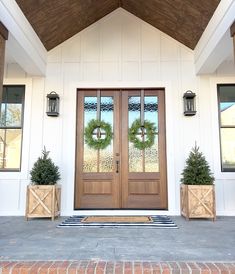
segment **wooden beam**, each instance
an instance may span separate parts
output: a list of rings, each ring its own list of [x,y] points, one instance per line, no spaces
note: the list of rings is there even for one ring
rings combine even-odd
[[[0,36],[0,112],[1,110],[2,95],[3,87],[3,79],[4,71],[5,55],[5,40],[1,34]],[[1,116],[1,112],[0,114]]]
[[[3,25],[1,21],[0,22],[0,35],[6,40],[8,40],[8,32],[7,28]]]
[[[231,37],[233,37],[233,41],[234,53],[234,61],[235,59],[235,20],[230,28]]]
[[[230,28],[231,37],[235,36],[235,21],[234,21]]]
[[[1,116],[1,105],[2,101],[3,85],[4,68],[5,62],[5,42],[8,38],[8,32],[7,28],[3,25],[1,21],[0,22],[0,118]]]

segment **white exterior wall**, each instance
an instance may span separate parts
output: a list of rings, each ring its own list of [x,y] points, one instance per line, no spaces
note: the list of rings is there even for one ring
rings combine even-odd
[[[22,158],[22,171],[18,173],[0,173],[0,215],[24,215],[26,186],[29,182],[29,172],[34,162],[40,154],[44,144],[50,152],[50,156],[60,168],[62,189],[62,215],[73,215],[75,148],[76,116],[76,89],[83,87],[93,88],[111,87],[161,87],[165,88],[166,100],[166,129],[167,151],[168,201],[168,211],[157,211],[157,213],[172,214],[179,214],[180,201],[179,194],[180,175],[190,150],[196,141],[205,155],[215,175],[217,211],[217,215],[235,215],[235,173],[220,173],[219,127],[218,126],[217,83],[235,83],[235,77],[228,77],[210,76],[196,77],[195,72],[193,51],[122,9],[118,9],[104,18],[52,50],[48,54],[48,61],[46,78],[30,78],[14,64],[7,66],[5,74],[5,84],[26,84],[26,93],[24,131]],[[47,117],[45,113],[46,94],[55,90],[61,97],[60,116],[56,118]],[[197,115],[192,117],[184,117],[183,112],[183,93],[190,89],[197,94]],[[131,213],[125,210],[125,214]]]

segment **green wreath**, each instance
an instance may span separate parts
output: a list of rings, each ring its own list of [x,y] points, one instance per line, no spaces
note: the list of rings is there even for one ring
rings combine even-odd
[[[129,141],[133,143],[135,148],[142,150],[148,148],[149,148],[154,144],[156,127],[155,128],[154,124],[147,120],[145,120],[143,125],[141,125],[141,123],[140,119],[136,119],[132,124],[130,129],[129,130]],[[146,130],[146,137],[145,141],[139,139],[137,136],[139,129],[143,129],[142,128]]]
[[[101,120],[92,119],[88,124],[86,128],[85,129],[84,135],[85,139],[85,142],[88,146],[97,150],[100,149],[104,149],[111,143],[112,137],[112,129],[110,124],[103,121],[104,120],[99,121]],[[98,129],[98,127],[101,131],[101,129],[105,131],[105,138],[103,139],[99,138],[102,136],[98,136],[97,139],[94,139],[93,134],[95,129]]]

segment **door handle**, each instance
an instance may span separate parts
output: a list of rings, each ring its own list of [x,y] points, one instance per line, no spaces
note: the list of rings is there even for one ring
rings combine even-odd
[[[116,173],[119,173],[119,162],[120,161],[116,160]]]

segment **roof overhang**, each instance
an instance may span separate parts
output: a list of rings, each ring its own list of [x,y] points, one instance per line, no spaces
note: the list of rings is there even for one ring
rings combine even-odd
[[[233,51],[233,40],[230,34],[230,28],[234,21],[235,17],[235,0],[222,0],[218,6],[207,27],[204,32],[195,49],[195,69],[197,74],[210,74],[214,73],[219,66],[223,61],[227,60]]]
[[[40,40],[27,20],[15,1],[8,1],[0,0],[0,17],[2,22],[9,32],[9,36],[6,45],[6,49],[8,52],[14,59],[24,70],[24,71],[30,75],[40,76],[44,76],[46,72],[46,68],[47,52]]]

